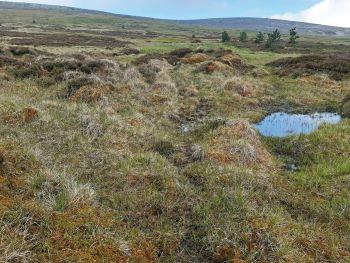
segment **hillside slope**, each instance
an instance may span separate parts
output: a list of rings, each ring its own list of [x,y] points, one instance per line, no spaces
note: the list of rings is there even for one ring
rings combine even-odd
[[[4,1],[0,1],[0,9],[35,10],[41,10],[63,12],[73,14],[90,14],[110,16],[121,18],[158,23],[166,23],[190,26],[199,26],[220,29],[238,29],[254,31],[270,31],[278,28],[283,32],[288,32],[289,29],[293,27],[297,27],[299,32],[303,34],[335,36],[350,36],[350,28],[344,28],[321,25],[273,19],[263,18],[218,18],[189,20],[168,20],[134,16],[118,14],[114,14],[105,12],[69,7],[50,5],[23,3],[17,3]]]
[[[216,28],[237,29],[241,29],[255,31],[262,31],[264,32],[273,30],[279,28],[283,32],[288,32],[290,28],[297,27],[298,31],[305,34],[326,35],[331,36],[342,35],[346,35],[350,34],[350,29],[316,24],[282,20],[275,19],[261,18],[247,18],[217,18],[207,19],[191,20],[177,21],[177,23],[195,26],[203,26]]]

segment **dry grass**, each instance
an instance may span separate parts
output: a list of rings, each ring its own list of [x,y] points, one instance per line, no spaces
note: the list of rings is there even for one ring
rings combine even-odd
[[[262,65],[278,56],[274,54],[252,54],[247,51],[215,47],[224,45],[204,41],[198,50],[192,48],[178,49],[175,44],[140,42],[135,40],[134,46],[143,53],[139,56],[135,50],[83,49],[81,53],[68,49],[47,48],[45,53],[40,50],[20,48],[13,54],[7,51],[0,56],[0,71],[9,78],[1,80],[0,117],[0,261],[19,262],[31,261],[48,262],[347,262],[349,258],[348,237],[348,201],[347,178],[349,170],[346,160],[349,151],[349,125],[347,121],[330,128],[325,127],[315,136],[297,138],[296,141],[268,141],[259,136],[252,125],[274,107],[293,105],[298,110],[307,109],[328,103],[331,94],[335,96],[332,102],[345,112],[347,101],[340,105],[348,86],[346,82],[328,82],[319,78],[305,80],[281,79],[269,73]],[[303,165],[300,172],[293,174],[283,171],[284,163],[292,159]],[[113,32],[103,31],[99,35],[111,35]],[[304,87],[296,91],[295,86]],[[257,65],[252,67],[247,61]]]
[[[237,77],[230,79],[225,83],[224,88],[225,91],[234,92],[244,97],[251,96],[254,90],[254,89],[251,84]]]
[[[0,226],[0,261],[5,263],[16,262],[24,262],[22,263],[32,262],[34,259],[32,250],[34,246],[34,241],[31,236],[27,233],[27,229],[25,229],[25,224],[22,228],[15,228],[8,224],[9,225],[4,225]]]

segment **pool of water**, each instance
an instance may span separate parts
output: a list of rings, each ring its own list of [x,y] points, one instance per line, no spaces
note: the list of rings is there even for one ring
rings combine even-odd
[[[265,118],[259,123],[255,125],[258,130],[263,136],[272,137],[285,137],[293,135],[309,134],[316,130],[323,124],[335,124],[341,122],[341,116],[333,113],[316,113],[307,115],[297,114],[290,114],[282,112],[278,112],[270,115]]]

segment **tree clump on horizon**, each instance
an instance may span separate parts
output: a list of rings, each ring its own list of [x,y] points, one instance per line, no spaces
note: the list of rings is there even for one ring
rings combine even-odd
[[[275,29],[272,33],[268,33],[268,38],[266,43],[266,47],[270,48],[271,47],[272,47],[274,43],[279,42],[277,41],[281,40],[281,34],[279,30],[277,29]]]
[[[290,30],[290,34],[289,43],[293,45],[295,45],[297,43],[297,39],[301,38],[300,37],[297,32],[296,29],[296,27],[295,27],[291,29]]]
[[[263,42],[265,37],[263,33],[262,32],[258,32],[258,33],[255,39],[255,43],[259,44]]]
[[[245,42],[248,38],[248,36],[246,32],[244,31],[242,32],[240,32],[239,40],[242,42]]]
[[[222,32],[222,41],[223,43],[230,42],[231,38],[228,33],[229,32],[226,31]]]

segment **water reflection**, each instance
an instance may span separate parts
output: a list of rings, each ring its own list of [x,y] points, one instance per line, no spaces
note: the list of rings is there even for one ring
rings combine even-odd
[[[311,133],[319,128],[321,125],[326,123],[331,124],[335,124],[341,121],[341,116],[333,113],[317,113],[308,115],[294,114],[289,114],[281,112],[277,112],[268,116],[263,120],[259,123],[255,125],[256,127],[263,136],[274,137],[284,137],[292,135],[307,134]]]

